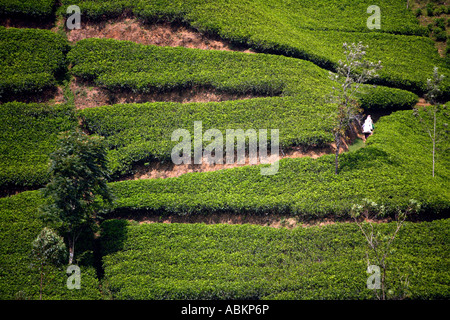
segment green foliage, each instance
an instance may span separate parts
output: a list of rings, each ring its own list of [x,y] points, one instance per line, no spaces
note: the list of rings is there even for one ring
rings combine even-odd
[[[43,190],[43,196],[50,198],[49,202],[41,208],[42,212],[42,218],[55,223],[61,231],[68,238],[70,255],[69,264],[72,263],[75,243],[81,232],[86,226],[93,223],[93,219],[104,203],[111,203],[112,199],[106,183],[108,178],[106,158],[106,152],[100,136],[89,136],[78,129],[63,133],[59,138],[56,149],[50,156],[50,164],[49,169],[50,181]]]
[[[421,204],[413,199],[410,200],[407,208],[402,210],[397,210],[395,218],[395,228],[387,232],[380,232],[379,228],[375,228],[373,219],[382,218],[385,214],[386,208],[382,205],[380,206],[369,199],[363,199],[361,203],[353,205],[350,215],[351,214],[364,237],[369,251],[367,254],[367,265],[379,267],[381,279],[378,279],[378,289],[381,289],[381,292],[374,292],[378,299],[386,301],[387,295],[391,290],[387,291],[386,284],[386,277],[387,271],[391,266],[388,265],[388,257],[396,252],[392,249],[392,245],[404,225],[405,221],[410,216],[420,212]]]
[[[317,30],[330,30],[368,32],[366,21],[369,16],[366,12],[368,6],[374,4],[369,1],[360,1],[356,2],[351,0],[337,1],[322,0],[316,1],[297,1],[281,2],[274,0],[253,0],[242,3],[235,1],[227,1],[221,0],[212,2],[195,0],[155,1],[140,0],[136,1],[124,0],[111,0],[107,1],[95,0],[82,0],[77,3],[89,19],[99,19],[103,17],[112,18],[118,16],[125,10],[131,11],[139,17],[147,21],[174,20],[185,20],[208,25],[224,23],[228,20],[238,23],[233,31],[237,31],[248,23],[251,27],[255,27],[265,20],[271,23],[278,23],[290,28]],[[406,9],[404,5],[394,0],[383,0],[376,3],[382,10],[384,17],[382,32],[420,35],[422,30],[411,11]],[[68,0],[62,0],[62,11],[72,3]],[[212,21],[206,21],[206,15],[212,16]],[[212,13],[213,8],[218,12]],[[243,17],[241,22],[239,16]]]
[[[446,31],[438,27],[433,30],[435,40],[437,41],[441,41],[442,42],[447,40],[447,35]]]
[[[339,60],[345,58],[340,50],[343,42],[356,43],[360,41],[369,45],[368,60],[376,61],[382,60],[384,68],[377,83],[412,91],[422,94],[425,90],[426,79],[424,73],[435,65],[439,66],[448,76],[450,71],[439,55],[432,40],[421,36],[428,34],[425,28],[420,26],[415,16],[402,2],[391,0],[382,1],[376,4],[382,9],[382,28],[378,30],[369,30],[365,24],[369,16],[366,12],[367,6],[374,4],[369,1],[340,1],[331,3],[327,1],[291,1],[287,2],[254,0],[244,2],[236,1],[221,1],[207,2],[195,0],[185,1],[163,1],[85,1],[78,3],[83,12],[98,11],[107,16],[109,7],[118,8],[127,8],[140,18],[147,21],[164,20],[180,20],[203,32],[215,34],[236,44],[242,44],[267,53],[275,53],[308,60],[327,69],[335,69]],[[450,82],[446,82],[444,93],[448,98],[450,94]],[[69,5],[69,1],[64,1],[64,6]]]
[[[251,213],[255,214],[278,213],[298,215],[304,217],[347,216],[352,204],[364,198],[370,198],[379,203],[391,207],[406,206],[411,198],[421,201],[429,215],[446,214],[450,208],[450,195],[448,181],[450,174],[449,168],[450,156],[448,149],[448,141],[442,143],[442,151],[438,156],[435,179],[430,174],[432,166],[428,153],[423,147],[427,145],[428,137],[422,130],[411,110],[397,112],[378,120],[374,136],[369,137],[365,147],[354,152],[341,154],[339,175],[333,175],[333,155],[328,155],[315,159],[305,158],[280,160],[278,173],[272,176],[260,176],[260,166],[252,166],[202,173],[189,173],[176,178],[117,182],[110,185],[117,198],[115,206],[119,213],[140,210],[144,213],[153,212],[162,215],[172,213],[184,215],[189,214],[207,214],[215,212]],[[449,118],[442,113],[444,123]]]
[[[32,257],[37,261],[37,265],[43,266],[51,264],[57,265],[62,264],[65,259],[67,254],[67,250],[62,237],[61,237],[54,231],[48,227],[44,227],[37,237],[32,243],[32,249],[31,253]]]
[[[10,103],[0,104],[0,188],[3,190],[10,188],[43,186],[48,181],[49,177],[47,172],[48,168],[49,154],[56,149],[57,135],[62,131],[66,131],[73,128],[78,124],[74,114],[73,108],[67,105],[50,106],[43,104],[30,104],[15,102]]]
[[[34,266],[38,268],[40,272],[41,277],[40,284],[40,298],[42,301],[42,294],[43,290],[50,280],[48,279],[44,279],[47,272],[46,268],[50,265],[54,265],[58,266],[62,264],[67,254],[67,250],[63,240],[56,232],[49,228],[45,227],[33,242],[32,245],[31,256],[35,262]]]
[[[39,299],[40,274],[37,269],[31,267],[34,262],[30,254],[33,240],[37,237],[43,228],[43,224],[38,217],[38,207],[42,205],[44,201],[38,192],[25,192],[15,196],[0,199],[0,300],[6,300],[15,299],[20,291],[22,298],[30,299]],[[67,275],[65,271],[50,265],[45,275],[46,279],[52,279],[45,288],[43,294],[43,299],[61,299],[65,300],[76,299],[101,299],[95,269],[89,265],[81,265],[81,290],[70,290],[66,288]],[[80,252],[86,250],[80,247]]]
[[[445,30],[446,26],[445,22],[445,18],[439,18],[434,20],[435,26],[436,26],[444,30]]]
[[[86,39],[78,42],[67,56],[73,65],[71,73],[80,78],[113,91],[130,90],[134,92],[146,92],[180,90],[197,86],[216,89],[220,92],[227,92],[243,94],[268,95],[295,95],[300,97],[303,103],[314,103],[313,100],[323,101],[332,89],[332,83],[326,71],[307,61],[280,56],[270,55],[258,55],[235,52],[191,49],[179,47],[174,48],[149,45],[142,45],[126,41],[120,41],[109,39]],[[378,91],[385,91],[385,95],[391,95],[395,98],[406,93],[381,86]]]
[[[435,4],[434,4],[430,2],[428,4],[427,2],[426,9],[427,15],[430,17],[434,15],[434,12]]]
[[[139,45],[131,42],[105,39],[88,39],[78,42],[68,56],[73,65],[71,72],[76,76],[114,91],[127,90],[137,92],[180,90],[197,86],[216,89],[221,92],[267,95],[294,96],[288,97],[229,102],[218,104],[187,104],[159,103],[144,105],[117,106],[83,110],[80,114],[88,131],[105,136],[108,143],[110,164],[114,174],[128,174],[132,163],[154,159],[168,160],[174,143],[170,141],[171,132],[179,128],[192,129],[193,121],[200,120],[209,128],[215,128],[223,131],[227,128],[280,128],[282,138],[281,145],[287,147],[301,145],[305,146],[320,145],[330,142],[330,119],[331,107],[325,103],[332,89],[332,83],[327,76],[327,72],[309,62],[280,56],[251,54]],[[383,87],[374,88],[366,86],[360,95],[363,109],[372,102],[363,96],[370,94],[379,98],[373,107],[394,109],[413,106],[418,97],[410,92]]]
[[[0,0],[0,16],[17,16],[24,17],[45,19],[49,18],[53,15],[55,6],[55,0],[29,0],[25,1],[19,0]]]
[[[418,96],[410,92],[398,89],[391,88],[388,92],[384,87],[377,86],[372,88],[363,88],[362,92],[359,96],[360,103],[366,111],[379,110],[404,110],[410,108],[415,105],[418,101]]]
[[[54,88],[56,82],[56,78],[65,72],[66,65],[65,60],[65,54],[69,48],[67,41],[61,36],[54,33],[49,30],[31,29],[21,29],[0,27],[0,101],[9,101],[24,95],[38,93],[48,89]]]
[[[72,74],[84,80],[91,81],[112,91],[129,90],[136,92],[163,91],[178,90],[198,86],[217,89],[222,92],[245,93],[264,95],[282,95],[302,94],[312,98],[316,97],[329,89],[330,82],[326,78],[326,72],[309,62],[280,56],[246,54],[242,53],[207,50],[191,49],[179,47],[162,47],[150,45],[142,45],[127,41],[120,41],[108,39],[92,39],[80,40],[67,56],[73,64]]]
[[[171,161],[171,151],[178,141],[171,142],[171,135],[175,129],[187,129],[191,134],[191,141],[194,141],[194,121],[202,121],[203,131],[214,128],[222,131],[224,148],[227,129],[256,129],[279,129],[280,135],[279,145],[283,148],[298,146],[308,147],[314,145],[322,146],[334,141],[331,134],[332,122],[330,115],[334,107],[330,104],[317,105],[301,105],[295,97],[286,97],[282,98],[263,98],[235,101],[184,104],[176,103],[166,103],[127,104],[85,109],[79,112],[86,130],[104,136],[108,150],[108,160],[112,173],[116,175],[129,173],[133,163],[151,160],[166,161]],[[204,147],[211,142],[203,140]],[[268,140],[269,145],[271,140],[269,135]]]
[[[372,299],[374,294],[365,286],[367,278],[365,256],[365,241],[355,224],[338,224],[321,227],[281,229],[251,225],[159,224],[130,224],[125,221],[110,220],[103,223],[102,235],[104,252],[103,263],[105,271],[105,283],[115,299]],[[391,247],[397,252],[389,261],[390,265],[387,287],[394,292],[389,298],[432,299],[449,297],[450,291],[450,279],[448,275],[446,257],[448,252],[449,219],[430,222],[406,223],[398,236],[398,242]],[[404,295],[399,281],[402,276],[408,276],[409,284],[408,292]],[[383,233],[391,230],[395,226],[390,223],[377,225],[376,230]]]
[[[126,0],[117,0],[109,1],[95,0],[87,1],[83,0],[81,1],[77,1],[76,5],[79,6],[82,13],[85,18],[91,20],[101,20],[115,18],[123,14],[124,11],[130,11],[136,1]],[[67,11],[66,12],[67,7],[75,3],[65,0],[61,1],[62,6],[58,10],[59,14],[68,16]]]

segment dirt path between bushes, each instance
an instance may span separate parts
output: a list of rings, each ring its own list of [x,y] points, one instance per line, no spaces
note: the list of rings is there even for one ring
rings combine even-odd
[[[249,159],[246,155],[246,164],[237,164],[236,161],[232,164],[226,164],[226,161],[224,157],[223,164],[208,164],[206,160],[202,161],[202,164],[188,164],[176,165],[171,162],[147,162],[149,163],[135,165],[133,170],[134,174],[129,175],[119,179],[119,181],[145,179],[167,178],[178,177],[186,173],[199,172],[208,172],[245,166],[254,165],[249,163]],[[300,158],[307,157],[315,159],[326,154],[334,154],[335,150],[334,144],[329,145],[331,146],[318,148],[311,148],[305,151],[300,147],[294,147],[287,150],[284,153],[280,152],[279,157],[273,156],[269,158],[269,162],[272,163],[276,161],[276,159],[293,158]],[[349,149],[346,147],[339,152],[344,152]],[[256,165],[260,164],[259,158]]]
[[[134,18],[126,17],[122,17],[111,21],[93,22],[82,22],[81,29],[66,30],[68,40],[73,43],[88,38],[103,38],[132,41],[139,44],[164,46],[194,48],[205,50],[215,50],[236,51],[248,53],[256,53],[250,48],[233,46],[230,42],[223,40],[218,37],[201,33],[191,27],[177,23],[165,22],[150,24],[145,24]]]
[[[284,228],[291,229],[299,227],[312,227],[316,226],[320,227],[337,223],[354,223],[354,219],[350,218],[334,218],[328,217],[304,219],[298,216],[292,216],[273,213],[268,214],[246,214],[220,213],[214,213],[205,215],[201,214],[184,216],[173,214],[163,216],[153,215],[119,215],[112,217],[115,219],[123,219],[133,223],[145,224],[154,223],[185,223],[224,224],[238,225],[245,224],[251,224],[276,228]],[[364,220],[368,222],[379,223],[391,222],[393,218],[384,218],[373,220]]]
[[[111,92],[107,89],[91,85],[75,79],[70,82],[70,88],[74,97],[74,102],[76,109],[92,108],[107,105],[131,103],[164,102],[176,102],[180,103],[203,102],[219,102],[224,101],[249,99],[261,97],[267,97],[262,95],[247,94],[229,93],[220,92],[214,88],[208,88],[197,86],[183,90],[175,90],[167,92],[134,93],[132,92]]]

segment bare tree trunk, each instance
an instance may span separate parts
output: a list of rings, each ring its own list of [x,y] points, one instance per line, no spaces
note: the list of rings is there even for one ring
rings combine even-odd
[[[42,300],[43,286],[43,266],[41,266],[40,273],[40,300]]]
[[[70,239],[69,237],[69,264],[70,266],[73,262],[74,252],[75,241]]]
[[[341,138],[339,133],[336,133],[335,136],[336,147],[335,158],[335,173],[337,176],[338,172],[339,162],[338,163],[339,149],[340,151]]]
[[[436,112],[437,108],[435,106],[434,111],[434,121],[433,134],[432,143],[433,141],[432,159],[432,175],[434,178],[435,174],[435,153],[436,135]]]
[[[382,293],[381,300],[386,300],[385,288],[386,276],[386,265],[384,261],[383,262],[382,264],[383,272],[381,282],[381,289]],[[384,256],[383,260],[386,258]]]

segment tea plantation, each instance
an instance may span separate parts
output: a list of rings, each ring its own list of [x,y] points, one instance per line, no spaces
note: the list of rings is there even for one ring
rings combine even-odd
[[[150,210],[163,215],[167,213],[188,214],[207,214],[213,212],[232,212],[237,214],[254,213],[252,214],[278,213],[294,214],[307,217],[344,216],[348,213],[353,203],[357,202],[364,198],[369,198],[393,208],[397,206],[406,206],[410,198],[423,201],[428,211],[438,215],[447,214],[450,207],[450,196],[448,183],[450,176],[448,142],[442,146],[443,150],[436,168],[438,174],[433,178],[431,174],[431,153],[423,153],[428,137],[410,111],[397,111],[391,115],[384,117],[377,122],[377,133],[369,138],[365,148],[342,155],[340,173],[336,176],[333,171],[334,156],[326,155],[317,159],[303,158],[280,160],[278,174],[262,177],[259,166],[249,166],[199,174],[189,173],[177,178],[115,182],[110,184],[118,198],[115,205],[121,210]]]
[[[30,104],[15,102],[11,102],[0,105],[0,134],[2,143],[0,145],[0,161],[1,165],[0,174],[0,187],[3,191],[9,188],[43,186],[48,180],[47,174],[48,168],[48,155],[55,150],[56,146],[57,137],[60,132],[69,130],[77,125],[74,111],[72,107],[68,105],[51,106],[44,104]]]
[[[215,34],[236,44],[244,44],[263,52],[280,54],[308,60],[327,69],[334,69],[339,59],[345,58],[341,52],[342,43],[362,42],[371,46],[367,57],[376,61],[381,60],[384,66],[379,83],[391,85],[421,93],[425,92],[427,75],[434,66],[439,66],[447,78],[444,91],[447,98],[449,93],[449,67],[438,55],[431,40],[420,36],[426,34],[425,28],[421,27],[411,11],[406,9],[404,1],[392,0],[379,1],[377,5],[383,9],[382,15],[383,19],[382,28],[371,30],[367,28],[366,23],[368,16],[365,9],[374,3],[370,1],[275,1],[254,0],[243,3],[236,1],[199,1],[195,0],[185,1],[96,1],[89,0],[80,2],[80,7],[91,19],[99,19],[104,16],[115,17],[126,9],[130,10],[137,16],[145,21],[172,20],[183,21],[200,31]],[[70,1],[62,1],[66,6],[72,4]]]
[[[110,220],[103,224],[105,280],[115,299],[333,299],[373,299],[373,292],[365,287],[366,269],[364,239],[355,224],[338,224],[324,227],[298,228],[291,230],[248,225],[162,224],[133,225],[121,220]],[[396,246],[397,256],[391,260],[391,279],[397,279],[388,285],[392,291],[391,298],[430,299],[445,298],[449,293],[448,256],[449,248],[446,238],[449,234],[449,219],[429,223],[407,224],[399,238],[400,246]],[[400,274],[409,275],[410,286],[405,293],[398,280]],[[394,228],[393,224],[378,225],[381,232]]]
[[[377,299],[374,289],[367,289],[367,258],[375,259],[357,225],[351,218],[351,208],[366,198],[386,207],[386,220],[392,219],[414,199],[421,203],[421,211],[401,228],[387,258],[387,299],[437,300],[450,298],[450,233],[450,141],[448,137],[450,82],[450,65],[444,51],[429,37],[430,31],[401,0],[378,0],[381,11],[381,29],[368,29],[366,22],[371,1],[336,0],[292,1],[264,0],[170,1],[128,0],[32,1],[0,0],[0,83],[0,300],[40,299],[41,275],[31,257],[31,244],[45,225],[39,213],[47,200],[39,190],[50,180],[49,161],[60,133],[79,128],[89,135],[103,136],[109,172],[108,185],[115,199],[111,207],[96,216],[95,225],[79,237],[73,262],[81,269],[81,289],[68,289],[66,266],[49,266],[45,273],[42,300],[246,300]],[[175,129],[185,129],[194,137],[194,122],[201,121],[203,130],[216,129],[225,136],[228,129],[279,129],[280,152],[332,147],[336,106],[330,99],[334,84],[328,76],[344,57],[342,44],[361,42],[368,45],[366,59],[383,64],[379,77],[364,85],[356,98],[364,115],[375,115],[375,133],[355,149],[339,154],[339,174],[334,174],[334,154],[317,157],[281,158],[276,175],[260,175],[265,165],[250,165],[216,171],[187,173],[175,178],[129,179],[139,166],[170,163],[173,147],[178,143],[170,138]],[[231,42],[231,48],[251,48],[254,53],[145,45],[119,39],[101,39],[92,34],[86,39],[71,42],[65,24],[67,6],[77,4],[81,10],[82,27],[137,22],[143,29],[163,23]],[[182,103],[169,101],[137,103],[112,103],[78,110],[74,101],[82,95],[77,86],[107,93],[113,102],[118,94],[136,95],[186,93],[196,88],[215,93],[247,96],[239,100]],[[436,101],[445,107],[436,113],[436,122],[422,110],[423,121],[414,116],[413,107],[428,108],[425,94],[435,66],[445,77]],[[296,220],[297,227],[276,227],[254,222],[273,217]],[[397,227],[394,221],[378,220],[374,227],[376,235],[389,234]],[[247,222],[238,224],[211,223],[211,218],[232,216]],[[433,178],[432,140],[425,127],[435,129],[438,134]],[[23,28],[29,20],[53,27]],[[178,223],[159,223],[172,216]],[[274,141],[268,136],[268,147]],[[203,140],[202,150],[209,144]]]
[[[0,26],[0,101],[11,101],[23,95],[40,93],[46,90],[54,88],[56,84],[56,78],[65,72],[66,66],[65,53],[67,53],[69,46],[67,42],[62,36],[46,30],[5,28]]]

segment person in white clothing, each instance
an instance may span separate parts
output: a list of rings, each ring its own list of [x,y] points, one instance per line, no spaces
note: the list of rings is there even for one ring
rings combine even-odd
[[[370,115],[368,115],[363,125],[363,132],[365,137],[365,141],[373,132],[373,130],[374,128],[372,119]]]

